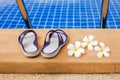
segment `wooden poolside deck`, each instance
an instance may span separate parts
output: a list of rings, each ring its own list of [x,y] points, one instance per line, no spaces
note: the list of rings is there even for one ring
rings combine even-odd
[[[34,58],[28,58],[23,55],[19,44],[17,38],[18,40],[18,36],[25,30],[21,29],[1,29],[0,32],[0,73],[120,73],[120,30],[118,29],[77,29],[64,29],[64,31],[68,34],[69,38],[69,42],[64,46],[56,57],[51,59],[46,59],[41,56],[41,53],[38,57]],[[69,43],[73,43],[77,40],[81,41],[84,36],[86,35],[90,35],[90,34],[95,36],[95,39],[99,41],[99,42],[103,42],[108,46],[110,47],[111,51],[111,56],[108,58],[103,57],[102,59],[97,58],[96,53],[95,51],[86,51],[86,54],[79,58],[71,57],[68,56],[67,52],[67,48],[66,48]],[[37,33],[38,37],[38,41],[40,49],[42,49],[42,47],[44,39],[45,34],[47,33],[49,29],[35,29],[35,30]]]

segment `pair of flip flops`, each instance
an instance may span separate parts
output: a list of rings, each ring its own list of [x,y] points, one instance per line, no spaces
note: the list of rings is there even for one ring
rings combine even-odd
[[[21,34],[18,39],[19,42],[22,48],[23,54],[28,57],[34,57],[39,55],[40,53],[41,52],[42,52],[41,55],[46,58],[51,58],[56,56],[60,50],[62,46],[63,46],[67,43],[68,39],[68,38],[67,34],[62,30],[58,29],[56,30],[51,30],[46,34],[44,44],[42,50],[40,50],[38,46],[37,35],[35,31],[33,30],[27,30],[22,33]]]

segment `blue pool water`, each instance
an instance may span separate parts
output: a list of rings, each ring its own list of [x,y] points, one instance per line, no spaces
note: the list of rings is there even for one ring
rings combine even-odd
[[[24,0],[26,8],[27,8],[28,14],[33,28],[100,28],[100,24],[101,6],[102,0]],[[15,0],[0,0],[0,27],[1,29],[16,28],[26,28],[24,21],[21,15]],[[110,2],[109,6],[107,24],[107,28],[120,28],[120,0],[109,0]]]

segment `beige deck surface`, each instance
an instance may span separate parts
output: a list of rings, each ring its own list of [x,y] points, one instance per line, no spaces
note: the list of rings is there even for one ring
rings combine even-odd
[[[0,80],[120,80],[120,74],[0,74]]]

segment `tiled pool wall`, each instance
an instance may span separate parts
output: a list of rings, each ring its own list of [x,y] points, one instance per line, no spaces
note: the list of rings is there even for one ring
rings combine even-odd
[[[27,11],[33,28],[100,28],[101,9],[102,5],[102,0],[24,0]],[[24,21],[22,18],[21,14],[15,0],[0,0],[0,28],[2,29],[6,29],[11,28],[9,29],[22,28],[26,28]],[[120,0],[109,0],[109,7],[107,21],[107,28],[120,28]]]

